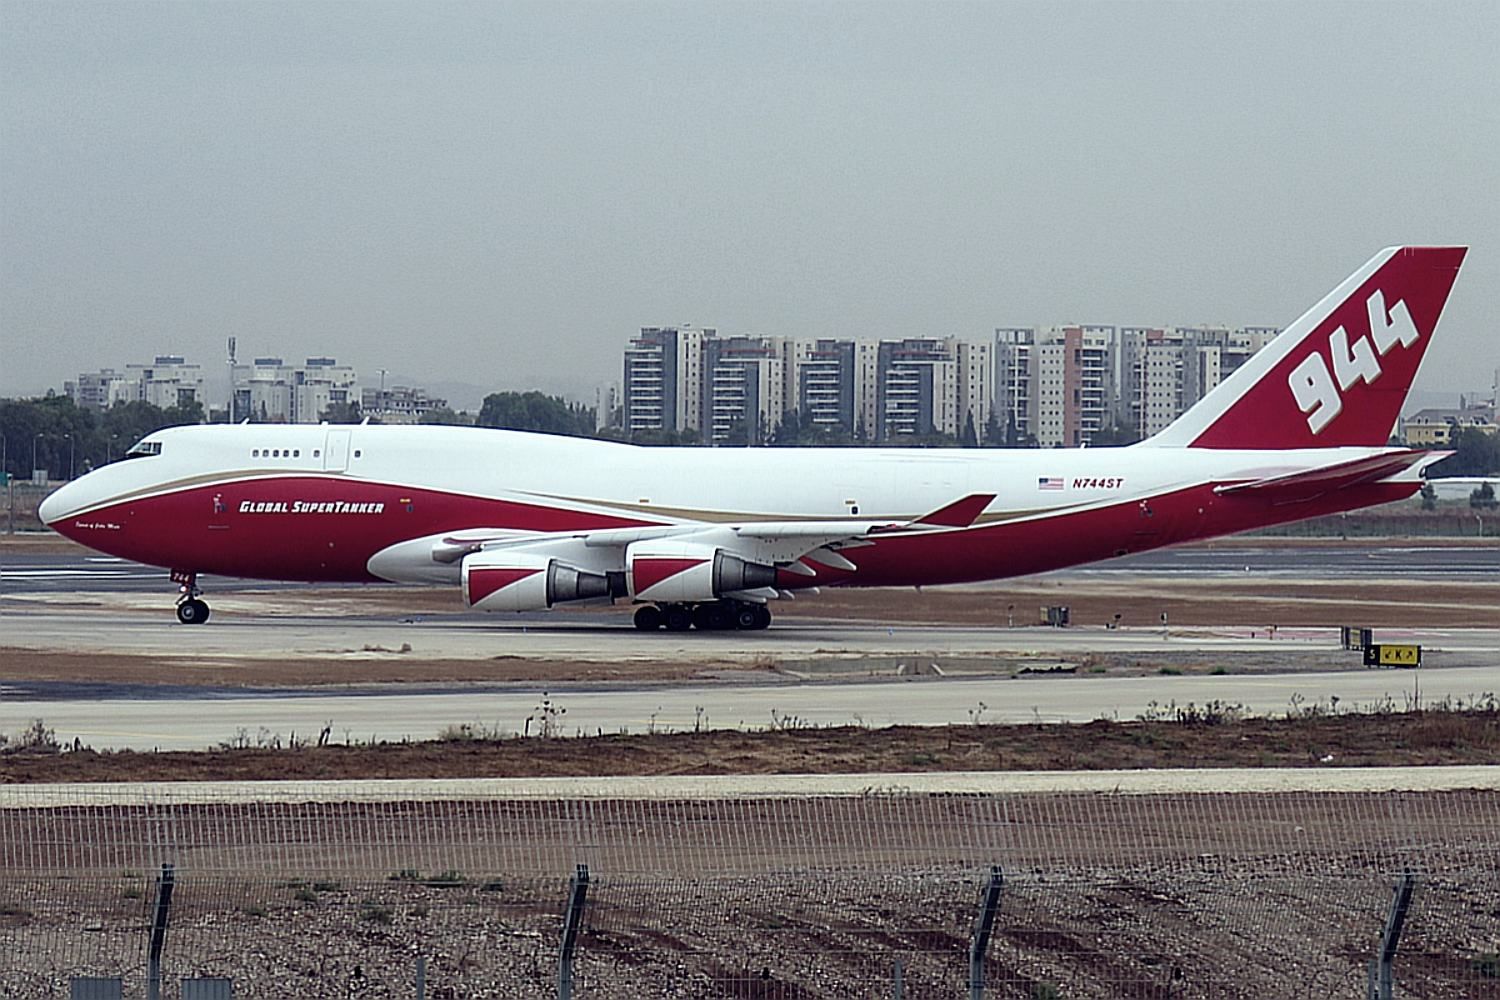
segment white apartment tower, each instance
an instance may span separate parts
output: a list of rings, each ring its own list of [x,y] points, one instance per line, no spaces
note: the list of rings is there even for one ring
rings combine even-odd
[[[335,358],[323,357],[306,358],[304,365],[287,364],[281,357],[260,357],[247,364],[235,364],[232,369],[232,420],[249,419],[253,422],[316,424],[332,405],[359,402],[356,371],[350,366],[338,364]]]
[[[715,338],[715,330],[687,327],[644,327],[625,350],[622,389],[623,429],[630,434],[648,431],[699,432],[702,428],[702,346],[705,338]]]
[[[705,442],[713,444],[764,444],[780,422],[786,409],[785,380],[785,339],[736,336],[722,339],[711,337],[702,341],[703,403],[703,430]]]

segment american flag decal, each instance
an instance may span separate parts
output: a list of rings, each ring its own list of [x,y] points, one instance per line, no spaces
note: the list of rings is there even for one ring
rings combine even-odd
[[[1063,490],[1065,487],[1064,479],[1059,477],[1042,477],[1038,479],[1038,490]]]

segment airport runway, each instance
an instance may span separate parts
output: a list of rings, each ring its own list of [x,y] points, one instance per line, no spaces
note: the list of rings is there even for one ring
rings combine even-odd
[[[376,660],[480,660],[504,657],[592,662],[672,661],[748,667],[767,657],[816,673],[844,661],[861,660],[888,670],[901,660],[917,671],[936,661],[982,661],[988,658],[1044,658],[1049,655],[1186,653],[1291,655],[1312,651],[1338,655],[1337,628],[1282,628],[1271,638],[1264,628],[1233,627],[1139,628],[1006,628],[947,625],[894,625],[786,620],[764,633],[638,632],[628,626],[628,609],[606,615],[557,612],[505,617],[464,614],[365,617],[342,611],[323,618],[282,612],[264,618],[265,600],[227,596],[219,601],[223,615],[206,626],[179,626],[167,611],[82,611],[55,609],[42,602],[27,602],[0,618],[0,648],[68,651],[73,653],[148,656],[190,662],[301,658],[334,666]],[[1390,629],[1377,630],[1379,641],[1420,643],[1427,650],[1500,666],[1500,628],[1448,629]],[[233,611],[252,611],[236,619]]]
[[[566,733],[789,725],[886,725],[1132,719],[1158,705],[1219,700],[1262,714],[1285,712],[1295,699],[1405,708],[1411,699],[1466,698],[1500,691],[1500,628],[1377,630],[1377,641],[1421,643],[1431,662],[1450,666],[1416,672],[1359,670],[1358,655],[1340,651],[1333,628],[1283,628],[1271,639],[1262,628],[1008,628],[864,624],[784,618],[766,633],[638,633],[625,626],[628,613],[562,612],[500,618],[452,613],[404,615],[370,609],[360,588],[302,588],[245,581],[211,581],[215,620],[205,627],[179,627],[171,617],[172,590],[157,569],[81,554],[29,554],[3,550],[0,571],[0,648],[163,659],[184,665],[286,659],[357,678],[360,663],[451,660],[481,663],[506,657],[621,664],[656,660],[707,666],[720,681],[691,684],[550,684]],[[39,716],[63,739],[105,748],[197,749],[225,742],[313,737],[330,724],[336,739],[431,739],[447,726],[471,722],[506,731],[524,731],[543,696],[538,684],[244,690],[57,682],[7,683],[0,669],[0,732],[14,733]],[[1330,579],[1363,577],[1482,582],[1500,581],[1500,547],[1428,546],[1192,549],[1167,550],[1053,574],[1051,578],[1212,580],[1245,575]],[[1234,663],[1257,659],[1262,672],[1212,676],[1009,676],[1022,662],[1036,668],[1085,655],[1184,656]],[[783,673],[754,668],[767,658],[783,666]],[[921,677],[867,677],[900,669]],[[83,594],[99,607],[70,607]],[[1266,673],[1297,662],[1300,673]],[[933,676],[940,660],[948,676]]]

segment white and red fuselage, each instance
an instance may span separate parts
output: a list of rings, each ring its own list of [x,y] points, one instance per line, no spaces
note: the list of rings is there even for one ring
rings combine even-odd
[[[644,601],[763,600],[808,587],[926,585],[1010,577],[1409,497],[1421,487],[1420,469],[1438,456],[1385,445],[1462,260],[1462,248],[1396,248],[1379,254],[1162,434],[1131,447],[1059,450],[855,448],[662,448],[490,429],[428,426],[220,425],[170,428],[148,436],[127,459],[91,472],[47,498],[40,513],[54,530],[100,551],[180,572],[308,581],[386,581],[459,585],[474,607],[516,610],[577,598],[629,596]],[[607,588],[577,584],[573,572],[614,580]]]

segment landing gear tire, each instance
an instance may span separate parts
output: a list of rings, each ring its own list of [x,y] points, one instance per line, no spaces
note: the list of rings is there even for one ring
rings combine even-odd
[[[772,614],[769,608],[765,605],[755,605],[756,624],[752,627],[756,630],[762,630],[766,629],[770,626],[772,619]]]
[[[663,610],[665,627],[668,632],[682,632],[687,631],[692,627],[693,619],[691,610],[686,605],[669,605]]]
[[[186,625],[198,625],[207,622],[210,616],[210,609],[206,602],[196,598],[191,598],[181,602],[177,605],[176,612],[179,621]]]
[[[735,623],[731,607],[726,602],[716,601],[697,604],[693,611],[694,626],[698,629],[704,631],[711,631],[722,630],[734,627]]]
[[[646,631],[654,631],[662,627],[664,623],[664,617],[662,611],[654,605],[642,605],[634,614],[634,625],[637,630]]]

